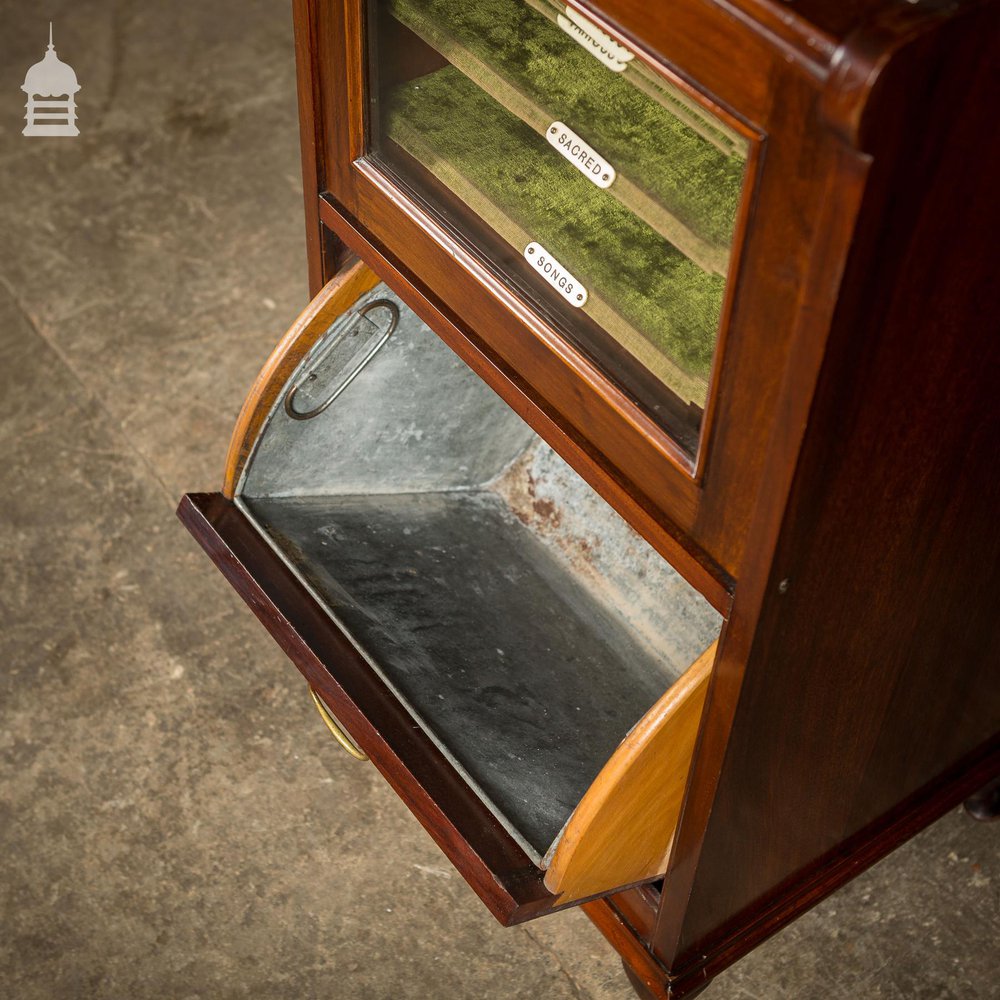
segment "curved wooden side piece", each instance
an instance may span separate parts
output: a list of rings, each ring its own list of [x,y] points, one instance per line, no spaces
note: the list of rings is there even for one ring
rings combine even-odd
[[[243,404],[231,438],[227,458],[222,492],[226,498],[233,499],[244,466],[263,424],[282,388],[303,357],[341,314],[347,310],[364,294],[377,284],[381,279],[360,260],[331,279],[310,302],[279,342],[258,375]]]
[[[718,641],[709,647],[630,732],[588,789],[549,854],[550,862],[544,878],[545,885],[563,903],[592,896],[656,877],[664,872],[681,806]]]

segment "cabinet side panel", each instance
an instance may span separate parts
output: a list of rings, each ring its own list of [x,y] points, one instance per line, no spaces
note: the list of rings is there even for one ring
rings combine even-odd
[[[876,162],[770,577],[678,946],[671,956],[674,972],[693,965],[783,897],[826,855],[864,827],[873,830],[904,799],[927,788],[953,764],[987,744],[1000,729],[1000,650],[995,599],[1000,563],[998,448],[995,250],[997,134],[986,96],[995,53],[996,14],[988,10],[964,23],[962,36],[939,39],[947,64],[924,47],[889,85],[881,103],[893,156]],[[773,932],[796,912],[791,902],[785,917],[770,926]]]
[[[305,215],[305,229],[310,295],[316,297],[324,283],[348,263],[351,255],[344,243],[320,222],[318,195],[328,187],[327,171],[337,165],[329,163],[326,155],[329,127],[340,124],[328,105],[329,96],[323,82],[341,71],[336,46],[337,37],[330,25],[330,5],[316,0],[293,0],[293,10],[301,159]]]

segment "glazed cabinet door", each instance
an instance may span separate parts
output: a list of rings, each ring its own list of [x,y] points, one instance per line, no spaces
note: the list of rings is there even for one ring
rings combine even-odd
[[[836,254],[850,231],[861,183],[824,190],[829,176],[845,167],[839,141],[821,121],[811,70],[712,5],[679,0],[646,17],[620,2],[593,9],[546,0],[494,0],[476,5],[447,0],[299,1],[297,30],[310,59],[299,67],[313,82],[304,97],[305,143],[317,168],[318,218],[357,252],[384,265],[411,305],[461,352],[476,350],[487,359],[497,391],[515,379],[531,405],[603,470],[588,480],[620,509],[616,493],[649,513],[642,532],[702,589],[706,575],[728,590],[735,579],[784,372],[795,337],[817,335],[835,298],[826,251]],[[808,264],[816,240],[824,241],[825,275]]]
[[[607,377],[653,414],[678,447],[679,457],[694,467],[707,403],[750,147],[750,133],[635,57],[574,8],[544,0],[469,4],[455,0],[380,0],[370,8],[368,60],[369,155],[479,251],[537,313],[544,316]]]

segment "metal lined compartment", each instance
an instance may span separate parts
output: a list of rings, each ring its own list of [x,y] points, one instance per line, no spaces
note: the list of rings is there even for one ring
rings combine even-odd
[[[380,284],[328,330],[294,372],[267,419],[239,485],[237,502],[504,824],[539,863],[596,776],[627,733],[720,632],[720,616],[397,298]],[[345,370],[336,368],[336,347],[368,309],[363,348],[343,351]],[[294,417],[288,416],[288,393],[295,392]]]

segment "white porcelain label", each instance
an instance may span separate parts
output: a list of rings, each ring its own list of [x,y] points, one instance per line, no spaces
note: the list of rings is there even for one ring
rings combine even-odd
[[[556,149],[591,181],[599,187],[608,189],[614,181],[616,176],[614,168],[592,148],[562,122],[555,121],[546,129],[546,139]]]
[[[566,13],[557,15],[557,22],[560,28],[609,68],[616,72],[624,71],[629,61],[634,58],[634,54],[603,31],[573,8],[566,6]]]
[[[530,242],[524,251],[524,257],[547,282],[551,285],[574,307],[582,307],[587,302],[587,291],[574,276],[567,271],[543,246],[536,242]]]

